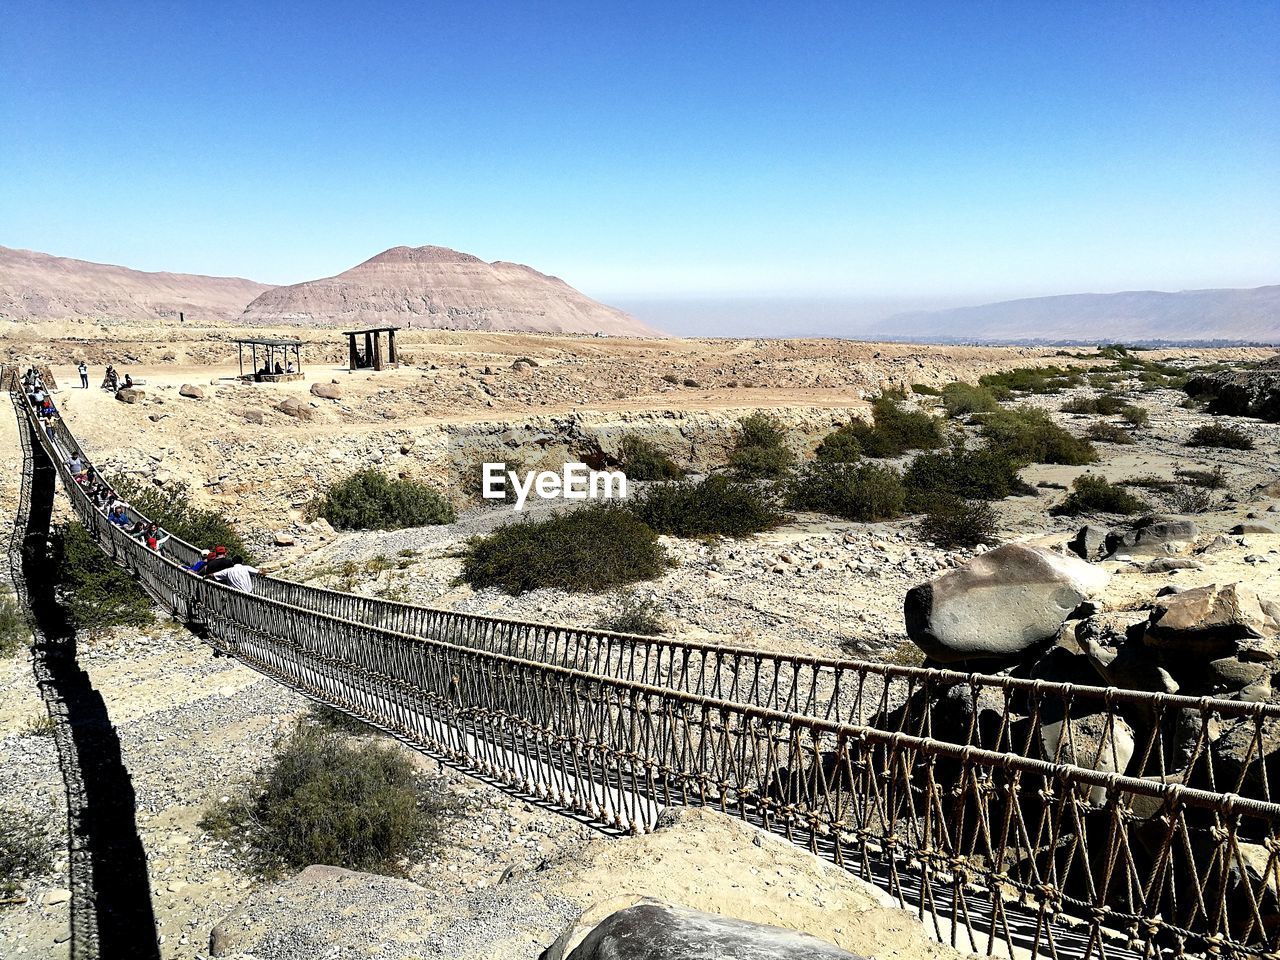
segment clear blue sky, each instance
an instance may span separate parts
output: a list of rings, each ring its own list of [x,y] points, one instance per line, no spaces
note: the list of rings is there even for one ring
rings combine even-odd
[[[492,259],[526,261],[602,298],[795,295],[954,300],[1094,290],[1260,285],[1280,280],[1280,2],[741,3],[231,2],[0,2],[0,244],[125,265],[293,282],[338,272],[393,244],[445,244]]]

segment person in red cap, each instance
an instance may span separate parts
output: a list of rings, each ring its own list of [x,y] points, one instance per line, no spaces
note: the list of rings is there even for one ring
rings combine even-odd
[[[235,565],[235,559],[229,556],[225,546],[217,546],[213,552],[213,557],[206,562],[201,572],[202,576],[208,577],[217,572],[228,569]]]

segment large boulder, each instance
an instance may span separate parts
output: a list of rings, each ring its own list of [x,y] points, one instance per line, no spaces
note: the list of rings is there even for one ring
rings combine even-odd
[[[1254,590],[1238,583],[1222,586],[1213,584],[1158,598],[1154,604],[1144,636],[1146,645],[1174,654],[1191,654],[1215,658],[1233,655],[1256,661],[1272,661],[1280,654],[1280,623]]]
[[[310,388],[311,395],[325,399],[337,400],[342,398],[343,392],[341,385],[334,383],[313,383]]]
[[[199,387],[189,383],[185,383],[180,386],[179,391],[179,395],[186,398],[199,400],[204,398],[204,391]]]
[[[1088,524],[1081,527],[1067,546],[1077,555],[1086,560],[1099,560],[1105,555],[1107,548],[1107,540],[1109,533],[1107,528],[1092,524]]]
[[[1121,716],[1105,712],[1094,712],[1081,715],[1073,715],[1054,722],[1042,723],[1040,730],[1041,748],[1045,759],[1051,762],[1069,764],[1106,773],[1124,773],[1133,757],[1135,746],[1134,731]],[[1107,790],[1101,786],[1081,786],[1080,791],[1092,805],[1099,806],[1107,801]]]
[[[1076,557],[1025,544],[1006,544],[909,591],[903,607],[908,636],[932,659],[944,664],[983,658],[1011,659],[1054,638],[1070,614],[1086,599],[1101,589],[1110,577],[1106,572]]]
[[[301,403],[294,398],[290,397],[280,402],[275,408],[280,412],[300,420],[307,421],[313,420],[315,416],[315,410],[307,404]]]
[[[1150,556],[1166,555],[1180,552],[1199,536],[1199,529],[1195,521],[1183,517],[1154,515],[1141,518],[1126,527],[1114,529],[1107,535],[1106,550],[1107,555]]]
[[[121,388],[116,393],[116,399],[121,402],[131,404],[135,404],[141,402],[145,397],[145,393],[142,389],[136,388]]]
[[[1075,631],[1076,643],[1106,685],[1120,688],[1173,694],[1179,692],[1180,684],[1160,662],[1157,653],[1143,644],[1146,621],[1128,612],[1100,614],[1079,623]]]
[[[650,900],[613,912],[592,928],[571,951],[566,952],[567,943],[559,942],[543,954],[544,960],[745,960],[852,960],[856,955],[807,934],[759,923],[750,922]],[[575,938],[583,932],[573,928],[560,941]]]

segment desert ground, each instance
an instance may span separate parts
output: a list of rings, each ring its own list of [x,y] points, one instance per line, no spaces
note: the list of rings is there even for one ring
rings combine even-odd
[[[305,331],[304,381],[277,385],[238,382],[230,329],[103,330],[75,325],[5,331],[9,358],[51,363],[66,423],[98,466],[164,487],[183,484],[195,502],[228,514],[271,570],[290,578],[419,603],[534,620],[595,625],[615,598],[542,589],[516,597],[457,585],[458,549],[467,538],[513,519],[511,506],[482,504],[465,485],[476,462],[498,455],[532,465],[609,458],[623,434],[639,431],[695,473],[723,463],[738,418],[761,409],[783,418],[801,455],[849,417],[865,416],[870,398],[887,387],[939,386],[1001,369],[1062,362],[1055,349],[939,347],[816,340],[656,340],[403,331],[400,370],[346,372],[343,338]],[[215,955],[280,959],[322,956],[533,956],[585,909],[602,905],[604,893],[642,890],[705,909],[799,927],[863,955],[926,957],[946,952],[872,889],[788,848],[759,848],[734,825],[694,811],[649,838],[616,840],[416,756],[414,762],[456,802],[458,817],[436,851],[397,880],[319,870],[282,878],[254,873],[234,848],[199,827],[200,818],[270,759],[273,743],[310,709],[306,700],[211,652],[177,624],[163,621],[146,630],[112,630],[83,644],[81,662],[108,703],[138,794],[139,819],[165,959]],[[635,591],[654,600],[671,635],[799,653],[874,658],[902,656],[905,591],[974,555],[925,542],[908,519],[869,524],[797,513],[776,530],[740,540],[662,539],[676,566]],[[1061,546],[1084,521],[1048,513],[1077,475],[1172,477],[1177,468],[1222,466],[1228,482],[1196,521],[1206,543],[1250,517],[1280,522],[1280,425],[1187,411],[1177,390],[1132,393],[1152,418],[1131,446],[1100,445],[1104,458],[1086,467],[1034,465],[1021,475],[1037,492],[997,503],[1001,539]],[[331,481],[367,467],[435,483],[460,507],[456,524],[388,532],[338,532],[309,516],[306,505]],[[33,810],[59,830],[60,773],[24,656],[0,662],[0,804]],[[1226,536],[1219,550],[1196,557],[1202,568],[1156,573],[1125,558],[1104,562],[1113,579],[1099,600],[1108,610],[1142,610],[1162,586],[1241,582],[1280,598],[1280,536]],[[65,957],[65,857],[16,904],[0,911],[0,955]],[[1251,452],[1186,447],[1191,430],[1212,419],[1238,425],[1256,440]],[[97,388],[108,361],[142,382],[143,398],[128,404]],[[1096,419],[1058,412],[1081,389],[1016,401],[1048,410],[1076,434]],[[1149,353],[1178,361],[1244,361],[1272,354],[1243,348]],[[19,457],[14,423],[3,419],[4,501],[12,504]],[[90,390],[80,390],[72,365],[82,358],[91,364]],[[726,848],[746,866],[728,876]]]

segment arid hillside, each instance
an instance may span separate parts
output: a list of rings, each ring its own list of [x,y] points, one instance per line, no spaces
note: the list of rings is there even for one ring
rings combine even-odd
[[[233,319],[257,296],[271,287],[243,278],[138,271],[126,267],[90,262],[0,246],[0,319],[20,321],[73,320],[151,322],[158,320],[177,320],[180,311],[188,322],[201,323]]]
[[[560,280],[524,265],[499,261],[488,263],[477,257],[439,246],[397,247],[388,250],[336,276],[272,289],[262,294],[246,308],[242,320],[246,324],[360,327],[375,325],[394,325],[471,330],[508,330],[565,333],[605,333],[611,335],[657,335],[655,331],[620,310],[591,299]]]

